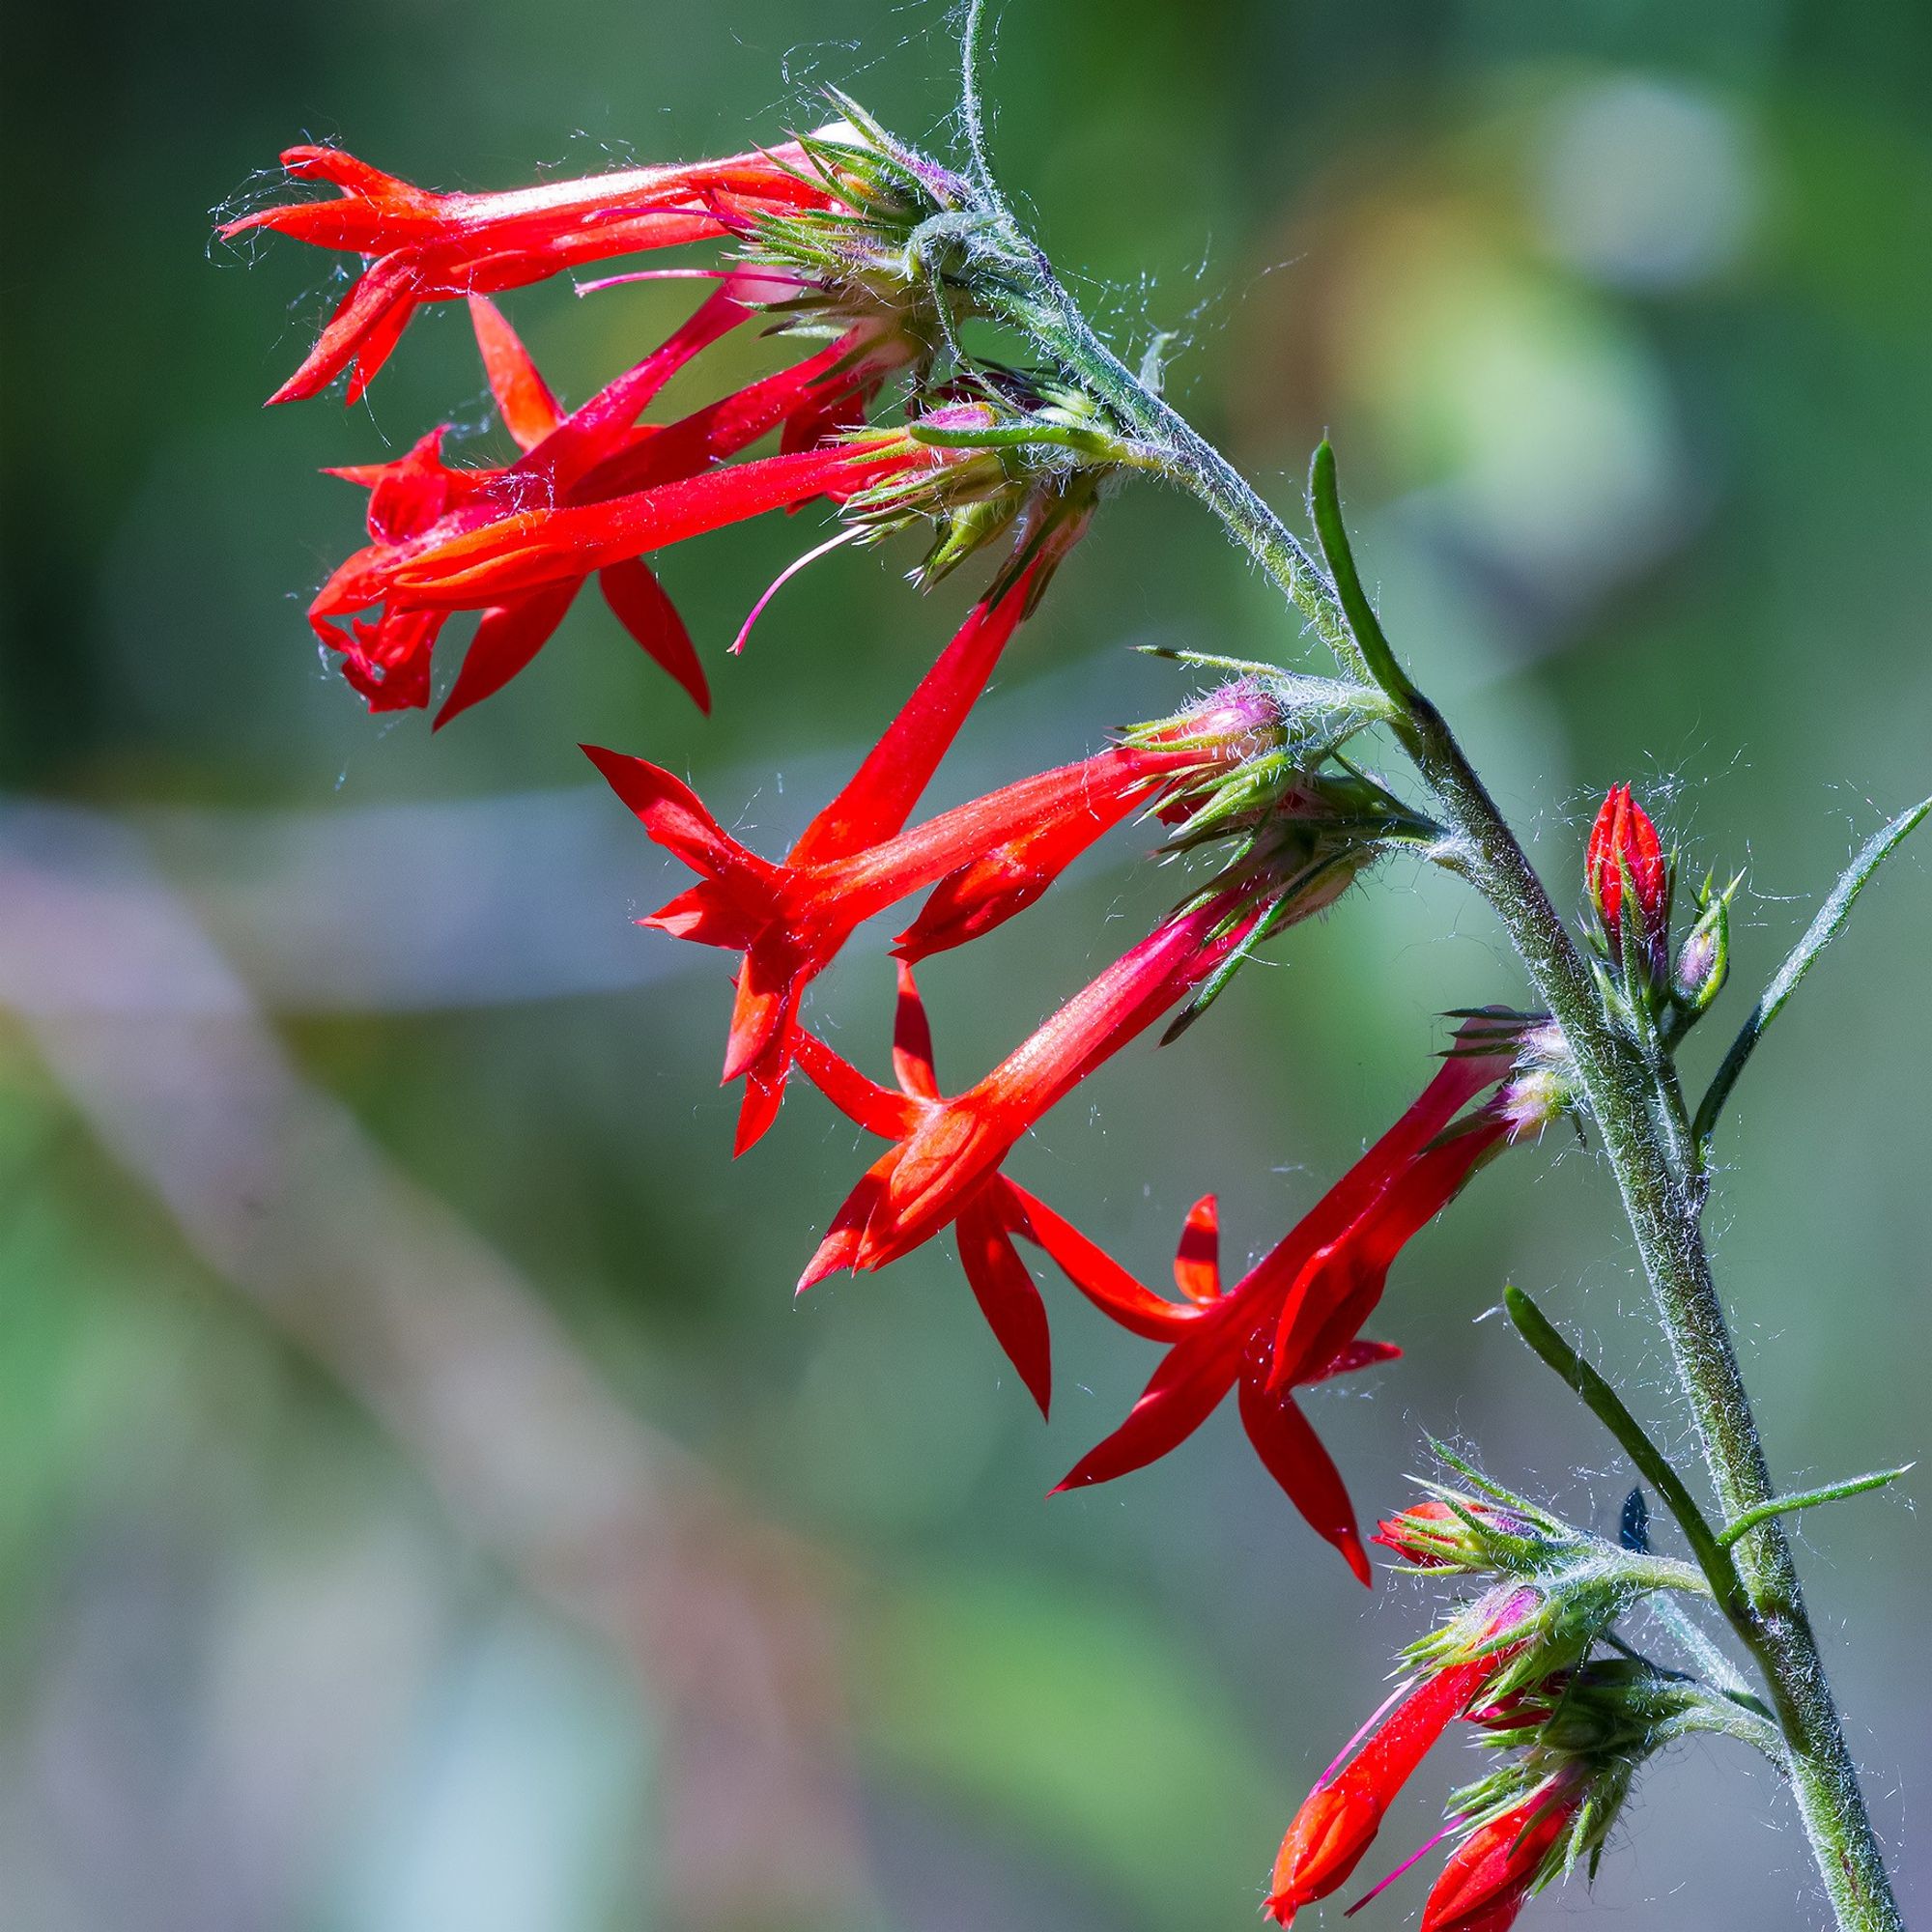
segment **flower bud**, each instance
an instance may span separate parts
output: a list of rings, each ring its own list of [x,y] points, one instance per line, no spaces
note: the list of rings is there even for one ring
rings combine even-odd
[[[1612,960],[1623,970],[1657,987],[1663,983],[1667,957],[1671,893],[1670,870],[1652,819],[1634,800],[1628,783],[1612,787],[1600,810],[1586,848],[1586,885]],[[1635,937],[1639,957],[1632,962],[1625,959],[1625,930]],[[1625,884],[1630,884],[1630,902],[1626,904]]]
[[[1577,1108],[1580,1094],[1575,1065],[1560,1028],[1548,1019],[1525,1028],[1519,1037],[1517,1056],[1510,1077],[1498,1094],[1496,1103],[1513,1142],[1536,1136],[1553,1121]]]
[[[1212,751],[1218,762],[1233,768],[1281,750],[1286,736],[1283,710],[1265,680],[1250,676],[1226,683],[1171,716],[1128,727],[1122,735],[1127,743]]]
[[[1704,909],[1677,953],[1672,972],[1672,998],[1691,1015],[1701,1014],[1717,997],[1727,978],[1729,960],[1728,894],[1711,898],[1706,886]]]
[[[1379,1523],[1372,1541],[1393,1550],[1415,1568],[1475,1572],[1498,1569],[1497,1556],[1501,1539],[1531,1539],[1542,1535],[1541,1527],[1528,1519],[1492,1503],[1460,1497],[1433,1497],[1414,1504]]]

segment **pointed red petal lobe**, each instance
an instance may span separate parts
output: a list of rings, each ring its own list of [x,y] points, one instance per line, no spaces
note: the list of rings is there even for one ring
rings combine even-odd
[[[1039,1293],[999,1216],[994,1196],[983,1189],[958,1217],[956,1236],[961,1263],[977,1300],[1000,1345],[1045,1417],[1049,1409],[1051,1387],[1050,1341],[1046,1315]]]
[[[598,576],[608,605],[639,645],[686,691],[702,713],[709,715],[711,701],[707,679],[683,620],[654,573],[639,558],[608,566]]]
[[[761,1138],[774,1122],[781,1107],[797,1037],[791,1006],[787,1002],[764,1049],[744,1068],[745,1085],[734,1137],[733,1157],[741,1156]]]
[[[454,685],[435,720],[433,728],[440,729],[462,712],[500,690],[530,663],[559,626],[576,595],[579,584],[568,583],[534,593],[516,602],[485,610]]]
[[[714,882],[708,881],[678,895],[654,913],[638,921],[638,924],[665,931],[673,937],[735,952],[745,951],[756,937],[763,922],[749,918],[721,895]]]
[[[403,300],[377,319],[357,346],[350,378],[345,389],[345,403],[352,406],[360,400],[372,381],[400,340],[413,312],[413,304]]]
[[[1203,1196],[1187,1214],[1175,1259],[1174,1275],[1179,1291],[1190,1300],[1201,1304],[1218,1299],[1221,1292],[1217,1198],[1212,1193]]]
[[[268,399],[270,405],[308,398],[320,392],[360,354],[365,343],[375,339],[386,355],[413,311],[414,269],[407,255],[400,250],[373,262],[344,297],[322,330],[313,349],[292,376]]]
[[[1307,1379],[1319,1381],[1367,1369],[1401,1357],[1403,1352],[1399,1346],[1364,1338],[1358,1338],[1344,1346],[1327,1363]]]
[[[1136,1470],[1169,1453],[1191,1435],[1222,1402],[1236,1378],[1235,1366],[1211,1355],[1194,1371],[1176,1373],[1177,1349],[1168,1358],[1120,1427],[1086,1455],[1059,1484],[1054,1493],[1114,1479]]]
[[[762,921],[775,916],[781,884],[781,871],[749,850],[724,831],[694,792],[670,774],[645,760],[584,744],[582,749],[655,840],[692,868],[712,880],[746,916]]]
[[[764,1079],[781,1094],[784,1067],[788,1065],[786,1037],[799,995],[799,980],[789,961],[755,944],[746,953],[738,977],[736,996],[730,1021],[722,1083],[725,1084],[744,1075],[756,1062],[764,1061]],[[773,1047],[780,1051],[776,1063],[767,1056]]]
[[[904,1094],[926,1098],[940,1097],[934,1066],[932,1038],[927,1015],[910,966],[902,962],[897,965],[895,1011],[893,1055],[895,1073]]]
[[[1084,1296],[1129,1332],[1150,1340],[1172,1341],[1201,1321],[1201,1310],[1168,1302],[1135,1279],[1100,1248],[1036,1197],[1003,1176],[1002,1183],[1023,1213],[1025,1225],[1019,1229],[1043,1249]]]
[[[1373,1586],[1373,1574],[1357,1529],[1354,1511],[1338,1469],[1290,1393],[1265,1390],[1260,1374],[1246,1374],[1240,1379],[1239,1409],[1243,1426],[1261,1460],[1312,1528],[1339,1550],[1354,1575],[1366,1586]]]
[[[470,294],[468,303],[487,380],[503,424],[522,451],[530,451],[556,428],[563,415],[557,402],[505,316],[486,296]]]
[[[798,1065],[830,1102],[855,1123],[888,1140],[900,1140],[916,1127],[922,1110],[914,1099],[876,1084],[808,1030],[800,1028],[793,1037],[793,1052]]]

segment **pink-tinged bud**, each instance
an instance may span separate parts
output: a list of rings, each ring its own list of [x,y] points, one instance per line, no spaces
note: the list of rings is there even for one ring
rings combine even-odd
[[[1283,720],[1280,706],[1258,678],[1245,678],[1221,687],[1177,714],[1127,734],[1133,742],[1204,750],[1225,766],[1240,765],[1279,748],[1283,737]]]
[[[1512,1142],[1534,1138],[1574,1104],[1569,1084],[1548,1068],[1537,1068],[1512,1079],[1498,1095],[1497,1105]]]
[[[1517,1052],[1509,1079],[1500,1090],[1494,1104],[1512,1143],[1536,1137],[1548,1124],[1577,1107],[1579,1091],[1574,1062],[1560,1029],[1549,1020],[1526,1027],[1518,1037]]]
[[[1478,1827],[1453,1852],[1428,1899],[1419,1932],[1504,1932],[1513,1925],[1554,1851],[1567,1833],[1588,1791],[1588,1776],[1581,1766],[1570,1766],[1535,1789],[1520,1803]]]
[[[1672,971],[1672,995],[1690,1014],[1701,1014],[1720,992],[1728,972],[1728,895],[1710,900],[1678,952]]]
[[[1539,1531],[1528,1520],[1489,1502],[1466,1501],[1460,1511],[1444,1499],[1430,1497],[1378,1523],[1373,1542],[1392,1550],[1415,1567],[1429,1569],[1483,1570],[1495,1567],[1485,1546],[1485,1530],[1503,1537],[1533,1538]]]
[[[1635,801],[1628,784],[1611,787],[1599,812],[1586,850],[1586,884],[1614,961],[1623,962],[1624,883],[1627,876],[1635,899],[1630,915],[1642,936],[1645,968],[1654,983],[1662,981],[1668,948],[1670,872],[1653,821]]]

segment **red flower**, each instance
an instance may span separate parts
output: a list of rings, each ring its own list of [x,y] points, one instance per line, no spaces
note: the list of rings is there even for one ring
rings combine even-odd
[[[1611,787],[1595,820],[1586,850],[1586,883],[1614,960],[1623,961],[1624,882],[1627,875],[1634,895],[1634,917],[1643,941],[1645,972],[1653,983],[1662,983],[1667,966],[1671,895],[1669,870],[1655,826],[1626,784]]]
[[[525,454],[505,469],[457,469],[440,461],[440,430],[397,463],[333,472],[371,487],[370,544],[338,568],[311,604],[310,621],[327,646],[345,655],[344,674],[377,710],[427,703],[431,650],[450,608],[484,611],[464,667],[437,720],[439,725],[509,681],[552,636],[587,576],[595,573],[614,612],[645,650],[707,708],[709,691],[687,631],[646,564],[607,540],[610,527],[641,507],[658,513],[659,531],[637,542],[639,551],[766,506],[747,499],[745,475],[772,465],[712,469],[775,426],[864,395],[907,351],[883,333],[856,330],[798,366],[758,382],[668,426],[639,426],[635,420],[673,373],[747,317],[775,290],[770,276],[732,273],[664,345],[566,417],[504,318],[480,296],[469,300],[485,366],[504,422]],[[527,547],[532,526],[545,532],[554,568],[468,596],[430,597],[405,586],[409,572],[427,568],[465,544],[503,545],[512,530]],[[814,473],[843,481],[846,449],[772,460],[789,467],[778,501],[790,502],[815,493]],[[575,506],[603,519],[603,546],[581,544],[554,520]],[[665,517],[676,485],[700,499],[700,514],[674,530]],[[375,619],[354,618],[347,633],[333,618],[371,606],[383,607]]]
[[[1037,1221],[1059,1222],[1050,1209],[994,1169],[962,1193],[954,1221],[959,1258],[976,1299],[1000,1346],[1045,1415],[1051,1404],[1051,1355],[1047,1318],[1037,1286],[1012,1243],[1014,1235],[1037,1240]],[[930,1026],[909,964],[899,963],[893,1057],[897,1092],[881,1087],[803,1028],[794,1037],[797,1063],[829,1100],[856,1123],[887,1139],[901,1141],[945,1108],[934,1074]],[[1092,1297],[1116,1320],[1137,1332],[1164,1331],[1171,1306],[1122,1278],[1122,1283],[1102,1282]]]
[[[895,432],[715,469],[704,467],[719,438],[712,426],[692,417],[666,430],[696,432],[650,453],[661,461],[675,450],[682,459],[667,479],[604,499],[554,505],[540,502],[390,556],[364,552],[345,565],[311,606],[311,619],[358,609],[384,599],[416,609],[478,609],[540,587],[580,581],[594,570],[823,495],[838,502],[889,477],[936,467],[942,460]],[[836,352],[830,349],[782,379],[816,376],[829,368]],[[733,430],[733,449],[753,440]]]
[[[1506,1932],[1514,1923],[1551,1853],[1567,1832],[1589,1790],[1586,1768],[1574,1762],[1532,1791],[1516,1805],[1479,1826],[1458,1844],[1427,1899],[1420,1932]]]
[[[1017,1139],[1080,1082],[1180,999],[1241,941],[1256,915],[1225,895],[1172,917],[1086,986],[975,1087],[923,1111],[853,1188],[798,1284],[801,1292],[838,1269],[871,1270],[898,1260],[943,1230],[1000,1165]],[[1029,1205],[1032,1234],[1052,1252],[1055,1245],[1041,1226],[1065,1226],[1037,1204]],[[1104,1304],[1113,1284],[1097,1288],[1076,1278],[1076,1285]]]
[[[1401,1120],[1231,1292],[1200,1302],[1122,1427],[1089,1452],[1058,1487],[1063,1491],[1113,1479],[1146,1465],[1184,1441],[1236,1387],[1242,1423],[1260,1458],[1316,1532],[1334,1545],[1365,1585],[1372,1577],[1344,1483],[1291,1391],[1392,1354],[1387,1346],[1360,1342],[1358,1331],[1380,1298],[1389,1268],[1400,1250],[1456,1193],[1507,1130],[1487,1108],[1453,1135],[1437,1140],[1468,1102],[1508,1071],[1508,1055],[1453,1056]],[[1042,1243],[1076,1283],[1096,1265],[1091,1242],[1057,1243],[1042,1232]],[[1201,1238],[1191,1217],[1181,1253]],[[1189,1276],[1199,1284],[1211,1278],[1198,1268]]]
[[[271,403],[311,396],[353,364],[346,401],[355,403],[391,352],[419,302],[512,289],[592,261],[733,234],[752,213],[830,207],[831,195],[796,173],[804,154],[795,145],[688,165],[647,167],[497,193],[427,192],[327,146],[299,146],[283,152],[281,162],[291,179],[333,183],[340,198],[267,208],[224,225],[224,238],[264,227],[315,244],[362,254],[368,265],[337,307],[301,367],[270,399]]]
[[[861,923],[893,903],[954,872],[972,856],[1040,827],[1096,822],[1100,829],[1201,759],[1199,753],[1145,752],[1123,746],[1012,784],[902,831],[902,826],[988,677],[1026,605],[1031,571],[993,601],[977,607],[844,789],[813,819],[781,863],[764,861],[731,838],[680,781],[642,759],[583,748],[654,838],[704,877],[644,922],[677,937],[744,952],[723,1078],[748,1080],[736,1142],[740,1152],[759,1139],[778,1110],[792,1054],[799,997]]]
[[[1094,800],[1091,810],[1030,828],[1011,840],[981,853],[973,863],[943,880],[893,950],[912,962],[982,936],[1033,904],[1067,865],[1145,801],[1123,793],[1109,801]],[[1164,794],[1158,810],[1162,820],[1182,821],[1222,778],[1273,753],[1279,733],[1279,714],[1257,686],[1236,685],[1159,725],[1138,727],[1126,734],[1126,743],[1148,752],[1192,752],[1198,762],[1197,780]]]
[[[1265,1909],[1284,1926],[1291,1924],[1297,1911],[1343,1887],[1377,1835],[1388,1806],[1433,1745],[1511,1659],[1507,1647],[1428,1673],[1408,1687],[1357,1736],[1323,1775],[1292,1822],[1278,1854]],[[1501,1603],[1487,1623],[1487,1637],[1500,1636],[1530,1613],[1540,1601],[1534,1591],[1519,1591]]]

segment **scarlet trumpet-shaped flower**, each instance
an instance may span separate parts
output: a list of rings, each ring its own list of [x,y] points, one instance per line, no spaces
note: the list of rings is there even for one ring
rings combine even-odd
[[[1291,1925],[1298,1910],[1339,1889],[1350,1878],[1376,1836],[1390,1804],[1447,1726],[1464,1712],[1511,1657],[1506,1644],[1487,1654],[1450,1664],[1421,1677],[1392,1701],[1329,1767],[1293,1818],[1277,1856],[1266,1909],[1282,1926]],[[1532,1613],[1539,1602],[1536,1591],[1523,1589],[1501,1601],[1486,1620],[1488,1638],[1501,1638]]]
[[[1642,941],[1644,973],[1653,983],[1662,983],[1667,967],[1670,914],[1670,875],[1655,825],[1625,783],[1610,788],[1594,823],[1586,848],[1585,869],[1587,886],[1614,959],[1623,960],[1624,885],[1627,877],[1634,896],[1634,917]]]
[[[971,864],[943,880],[893,949],[899,957],[914,962],[983,935],[1033,904],[1070,862],[1144,802],[1141,797],[1122,793],[1084,813],[1047,820],[979,855]],[[1146,727],[1127,734],[1127,744],[1151,753],[1188,751],[1197,754],[1197,770],[1191,781],[1164,798],[1158,810],[1165,821],[1187,816],[1193,794],[1271,751],[1273,715],[1262,700],[1238,689],[1235,697],[1223,696],[1187,713],[1165,729]]]
[[[1515,1922],[1551,1854],[1569,1830],[1589,1790],[1585,1768],[1571,1764],[1540,1785],[1518,1804],[1477,1827],[1457,1845],[1428,1897],[1419,1932],[1506,1932]]]
[[[469,305],[497,411],[525,459],[504,469],[458,469],[441,460],[441,427],[397,461],[330,471],[371,489],[367,522],[372,544],[335,573],[316,603],[338,602],[344,583],[360,583],[369,602],[380,600],[375,581],[382,568],[466,528],[482,526],[523,502],[570,496],[596,463],[657,433],[634,429],[632,420],[683,359],[752,311],[721,289],[666,347],[567,419],[508,323],[486,298],[472,297]],[[318,636],[342,655],[344,675],[375,711],[424,706],[428,699],[432,649],[449,612],[384,604],[376,619],[353,618],[349,631],[312,611]],[[438,725],[509,680],[548,639],[583,580],[486,609],[460,676],[437,721]],[[708,709],[708,694],[701,667],[676,611],[640,558],[610,565],[600,576],[609,603],[642,647]]]
[[[479,526],[420,543],[397,556],[365,552],[348,562],[311,606],[311,620],[388,600],[404,607],[437,610],[479,609],[538,588],[575,582],[608,565],[821,496],[838,503],[885,478],[943,467],[944,459],[895,432],[883,432],[838,443],[712,469],[683,463],[665,480],[598,500],[534,505],[497,516]],[[694,417],[664,432],[688,429],[699,446],[717,442],[716,432]],[[823,373],[810,363],[787,374],[787,380]],[[688,448],[682,437],[654,455]],[[833,350],[812,362],[830,368]]]
[[[1062,1491],[1114,1479],[1144,1466],[1178,1446],[1237,1387],[1242,1424],[1262,1461],[1316,1532],[1334,1545],[1364,1584],[1372,1579],[1346,1486],[1292,1394],[1293,1389],[1390,1354],[1385,1346],[1360,1343],[1359,1329],[1378,1302],[1392,1263],[1407,1240],[1442,1208],[1507,1132],[1503,1121],[1487,1108],[1438,1141],[1467,1103],[1508,1072],[1508,1055],[1452,1056],[1406,1113],[1232,1291],[1201,1299],[1122,1427],[1089,1452],[1060,1485]],[[1124,1272],[1091,1244],[1076,1240],[1059,1246],[1041,1236],[1057,1263],[1082,1286]]]
[[[911,350],[883,330],[858,329],[797,366],[760,380],[668,426],[638,426],[636,419],[673,373],[781,288],[770,277],[737,271],[662,346],[566,417],[505,319],[483,298],[470,298],[479,344],[500,414],[525,455],[505,469],[457,469],[440,461],[439,431],[398,463],[333,472],[371,486],[370,543],[336,569],[311,605],[310,621],[327,647],[343,653],[345,676],[379,710],[427,702],[430,650],[450,609],[484,611],[464,668],[438,719],[440,724],[508,682],[549,639],[587,577],[596,574],[615,613],[646,650],[706,708],[705,677],[678,614],[637,552],[828,490],[854,487],[850,451],[841,444],[722,469],[713,467],[780,426],[860,399]],[[475,581],[477,549],[525,556],[520,580],[500,568],[475,594],[448,588],[453,578]],[[377,619],[354,618],[346,634],[336,618],[381,605]],[[611,538],[622,527],[636,530],[635,543]]]
[[[1256,914],[1225,895],[1171,917],[1044,1022],[1026,1041],[974,1087],[924,1111],[867,1172],[844,1202],[799,1283],[801,1292],[835,1271],[879,1269],[911,1252],[950,1224],[1025,1132],[1081,1081],[1179,1001],[1240,942]],[[1051,1251],[1053,1245],[1033,1216],[1033,1234]]]
[[[800,177],[803,150],[791,145],[692,164],[647,167],[493,193],[436,193],[416,187],[329,146],[298,146],[283,152],[281,164],[292,180],[332,183],[339,198],[266,208],[224,225],[224,238],[266,228],[320,246],[359,252],[367,263],[296,373],[269,399],[272,404],[314,395],[349,367],[348,403],[356,401],[396,344],[417,306],[426,301],[502,292],[582,265],[634,252],[714,239],[736,232],[752,214],[834,206],[827,188]]]
[[[1043,1204],[995,1169],[963,1190],[955,1214],[955,1237],[963,1271],[995,1338],[1043,1413],[1049,1412],[1052,1377],[1050,1340],[1045,1310],[1033,1277],[1012,1243],[1015,1236],[1041,1242],[1040,1229],[1065,1227]],[[872,1081],[809,1031],[799,1030],[795,1041],[797,1064],[834,1105],[861,1126],[889,1140],[903,1140],[947,1107],[936,1081],[929,1023],[910,965],[899,962],[893,1056],[896,1092]],[[1102,1283],[1091,1295],[1112,1318],[1139,1333],[1151,1321],[1164,1333],[1170,1306],[1135,1287]]]
[[[704,877],[644,922],[673,935],[744,952],[723,1077],[748,1079],[736,1145],[741,1152],[764,1133],[781,1099],[803,990],[867,918],[953,873],[976,855],[1044,827],[1073,826],[1090,838],[1202,758],[1197,752],[1145,752],[1123,746],[1014,783],[902,831],[911,810],[989,676],[1026,604],[1031,577],[1042,558],[991,602],[977,608],[843,790],[814,818],[781,862],[763,861],[730,837],[679,780],[645,761],[588,747],[585,751],[656,840]],[[1035,884],[1042,892],[1052,873],[1040,870]]]

